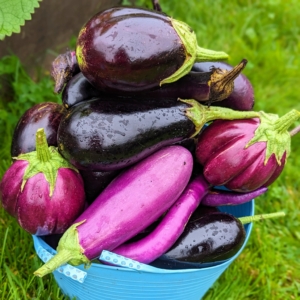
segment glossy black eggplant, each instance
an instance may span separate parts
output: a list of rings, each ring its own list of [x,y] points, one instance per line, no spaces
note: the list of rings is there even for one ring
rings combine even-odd
[[[78,169],[100,171],[109,171],[121,169],[137,162],[165,146],[173,144],[198,133],[206,122],[216,119],[231,119],[260,117],[258,112],[242,112],[216,107],[206,107],[193,100],[186,100],[176,101],[167,99],[158,103],[154,100],[142,101],[138,99],[126,99],[126,102],[119,99],[110,97],[106,99],[94,99],[77,105],[71,108],[61,121],[58,131],[58,146],[60,153]]]
[[[188,223],[183,234],[181,236],[165,255],[169,258],[189,262],[214,262],[220,260],[224,260],[229,258],[236,254],[242,246],[246,236],[246,232],[242,223],[232,215],[222,212],[210,214],[197,219],[198,222]]]
[[[145,98],[156,99],[160,101],[165,98],[177,100],[178,98],[189,99],[193,99],[202,102],[212,103],[218,101],[218,102],[230,96],[234,88],[234,80],[241,72],[247,64],[247,60],[242,60],[237,66],[228,71],[217,68],[213,68],[206,72],[198,72],[192,71],[175,82],[165,85],[150,91],[144,92],[143,93],[134,91],[121,92],[115,91],[113,94],[122,96],[125,102],[126,100],[126,96],[131,96],[140,97],[142,102]],[[94,97],[103,97],[110,94],[94,87],[86,78],[82,73],[76,75],[68,82],[63,91],[62,97],[62,101],[65,107],[69,108],[78,103],[89,100]]]

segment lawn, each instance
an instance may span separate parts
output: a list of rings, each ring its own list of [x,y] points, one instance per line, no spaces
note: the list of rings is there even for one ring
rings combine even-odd
[[[199,46],[227,52],[230,56],[229,63],[235,65],[244,58],[249,61],[244,73],[252,83],[255,93],[255,109],[277,114],[281,116],[293,108],[300,111],[300,86],[299,82],[300,72],[300,8],[297,0],[270,0],[266,1],[252,0],[215,1],[203,0],[161,1],[162,10],[170,16],[188,23],[196,32]],[[268,192],[256,199],[256,213],[266,213],[276,211],[286,211],[286,217],[280,219],[268,220],[255,224],[251,237],[244,251],[224,273],[205,295],[204,300],[215,300],[219,299],[234,300],[240,299],[273,300],[300,299],[300,219],[299,215],[300,205],[300,160],[296,158],[300,153],[300,133],[292,138],[291,154],[281,175],[269,188]],[[10,300],[23,299],[64,299],[52,276],[42,279],[34,277],[33,273],[41,264],[34,251],[31,236],[19,227],[14,220],[0,207],[0,240],[4,241],[0,247],[0,299]],[[0,59],[0,75],[5,75],[1,90],[5,88],[6,93],[1,92],[0,107],[0,178],[11,163],[10,152],[11,137],[15,124],[26,109],[39,102],[50,101],[60,102],[60,97],[53,94],[53,83],[49,76],[49,70],[45,70],[45,75],[37,82],[33,82],[24,71],[16,57],[5,57]],[[135,5],[149,5],[149,1],[138,0]]]

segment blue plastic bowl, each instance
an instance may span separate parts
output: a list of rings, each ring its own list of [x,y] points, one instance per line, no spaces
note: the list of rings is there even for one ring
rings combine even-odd
[[[250,236],[252,228],[252,223],[245,225],[246,234],[246,238],[242,248],[234,257],[215,266],[200,268],[172,270],[152,268],[152,271],[139,271],[128,268],[111,266],[94,263],[86,270],[83,265],[75,267],[87,273],[85,280],[81,283],[62,273],[57,270],[53,272],[56,281],[63,293],[71,298],[75,298],[79,300],[108,300],[137,299],[184,300],[201,299],[218,278],[239,255],[245,246]],[[220,207],[220,210],[230,213],[237,217],[254,215],[254,200],[241,205]],[[33,236],[35,250],[41,259],[40,250],[43,249],[53,254],[57,252],[47,244],[39,237]]]

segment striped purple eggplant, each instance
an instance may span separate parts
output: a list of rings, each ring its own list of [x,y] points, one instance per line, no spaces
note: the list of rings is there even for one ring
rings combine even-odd
[[[203,172],[204,176],[209,183],[215,186],[223,185],[230,190],[240,192],[248,192],[253,191],[261,187],[267,187],[276,180],[283,170],[287,158],[290,152],[291,136],[287,129],[300,117],[300,112],[296,110],[292,110],[280,118],[277,115],[262,113],[260,119],[257,118],[251,119],[226,121],[220,120],[215,121],[204,130],[199,136],[195,154],[198,161],[203,167]]]
[[[38,129],[36,135],[36,150],[28,153],[19,155],[14,162],[5,173],[0,184],[0,198],[4,209],[17,220],[18,224],[25,230],[30,233],[36,235],[62,234],[83,211],[85,206],[85,195],[83,182],[79,172],[60,155],[55,147],[52,146],[48,147],[45,134],[43,129]]]

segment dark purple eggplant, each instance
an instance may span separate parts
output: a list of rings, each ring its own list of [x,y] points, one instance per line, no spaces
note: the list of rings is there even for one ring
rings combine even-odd
[[[47,138],[47,142],[49,146],[53,146],[57,147],[57,130],[61,119],[64,112],[64,107],[59,104],[51,102],[44,102],[33,106],[24,113],[19,120],[14,130],[11,147],[11,156],[16,158],[19,154],[31,152],[36,150],[36,131],[40,128],[44,128],[45,133]]]
[[[286,215],[282,212],[273,213],[269,214],[237,218],[230,214],[223,212],[215,212],[204,216],[203,216],[195,221],[187,224],[183,233],[175,243],[164,255],[167,259],[188,262],[201,263],[216,262],[226,260],[232,257],[241,249],[246,237],[245,229],[243,225],[257,220],[262,220],[268,218],[281,217]]]
[[[48,147],[45,134],[41,127],[36,134],[36,151],[31,152],[19,155],[14,162],[5,173],[0,183],[0,199],[4,209],[17,220],[18,224],[25,230],[31,234],[38,235],[59,234],[64,232],[83,211],[85,207],[85,196],[82,178],[77,170],[59,154],[56,147],[50,146]]]
[[[162,84],[174,82],[188,73],[195,61],[223,60],[229,58],[225,52],[218,52],[198,47],[196,33],[185,23],[169,17],[163,13],[156,11],[134,7],[119,6],[111,8],[96,14],[83,26],[78,36],[76,48],[76,55],[78,64],[81,71],[94,86],[100,89],[115,91],[139,91],[148,90],[161,86]]]
[[[141,97],[141,101],[147,98],[160,100],[165,98],[177,100],[179,98],[192,99],[210,104],[217,101],[221,101],[229,96],[234,88],[233,83],[234,80],[240,73],[248,61],[242,59],[241,63],[230,71],[226,71],[219,69],[212,69],[207,72],[194,72],[192,71],[175,82],[174,82],[144,93],[132,91],[124,92],[114,92],[114,94],[118,94],[123,96],[124,101],[126,101],[126,96]],[[63,90],[62,101],[65,107],[69,108],[78,103],[89,100],[94,97],[105,97],[106,93],[92,86],[92,85],[81,72],[71,79]]]
[[[60,153],[78,169],[98,171],[109,171],[122,169],[139,161],[164,146],[173,144],[198,133],[209,120],[221,118],[230,119],[253,117],[260,117],[258,112],[241,112],[219,107],[206,107],[193,100],[187,100],[175,101],[166,99],[158,104],[154,101],[140,101],[140,99],[127,99],[126,103],[118,98],[109,98],[105,100],[95,99],[73,106],[61,121],[58,131],[58,146]]]
[[[87,204],[91,204],[104,189],[119,173],[119,171],[111,171],[103,172],[99,171],[99,172],[95,171],[95,172],[92,171],[80,170],[80,173],[84,183],[84,187],[86,199]]]
[[[247,77],[243,74],[239,74],[234,81],[234,86],[233,90],[230,95],[226,99],[219,103],[215,103],[209,102],[213,105],[217,105],[243,111],[252,110],[254,105],[254,92],[253,87],[251,83]],[[229,71],[235,68],[229,64],[225,62],[201,62],[193,64],[192,71],[199,72],[208,72],[212,69],[217,68]]]

